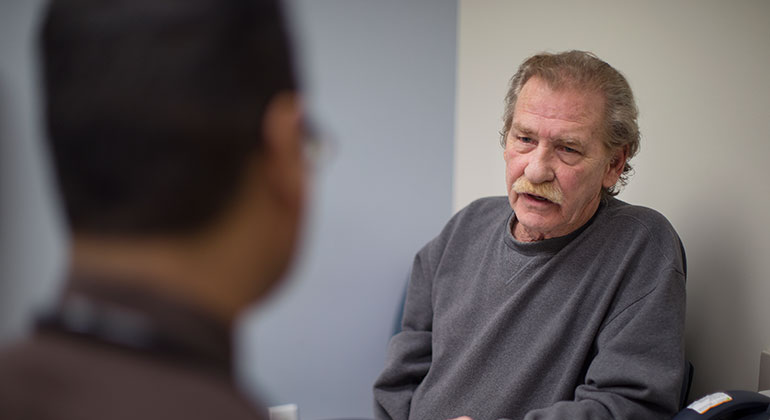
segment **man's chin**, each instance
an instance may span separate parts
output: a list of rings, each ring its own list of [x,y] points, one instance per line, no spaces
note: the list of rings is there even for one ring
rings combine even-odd
[[[549,232],[558,226],[559,222],[558,217],[558,210],[559,206],[549,202],[547,206],[541,205],[533,208],[520,200],[518,200],[512,208],[516,216],[516,223],[519,224],[528,231],[533,232]]]
[[[551,201],[536,198],[527,194],[518,194],[514,200],[511,200],[511,206],[515,213],[522,216],[529,214],[540,219],[545,218],[550,218],[559,213],[561,206]]]

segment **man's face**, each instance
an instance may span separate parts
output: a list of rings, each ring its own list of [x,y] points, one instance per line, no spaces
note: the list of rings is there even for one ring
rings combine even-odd
[[[516,102],[511,129],[507,135],[504,156],[506,163],[506,182],[510,204],[516,215],[514,235],[520,241],[531,241],[563,236],[576,230],[592,217],[599,205],[602,187],[610,187],[617,181],[625,162],[625,156],[621,151],[611,155],[602,142],[601,129],[604,100],[600,94],[569,89],[554,91],[540,78],[534,77],[525,83]]]

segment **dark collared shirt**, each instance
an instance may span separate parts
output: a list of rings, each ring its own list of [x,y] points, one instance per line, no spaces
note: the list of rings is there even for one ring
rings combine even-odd
[[[0,418],[27,419],[212,419],[260,419],[264,412],[241,395],[233,384],[230,329],[198,310],[177,301],[135,288],[115,286],[129,283],[79,277],[72,279],[57,309],[42,318],[32,337],[0,354]]]

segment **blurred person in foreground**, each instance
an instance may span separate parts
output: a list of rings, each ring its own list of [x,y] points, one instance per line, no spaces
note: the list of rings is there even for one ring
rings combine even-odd
[[[232,380],[231,335],[236,317],[248,306],[262,299],[283,276],[294,254],[304,208],[307,168],[301,111],[287,34],[280,4],[271,0],[53,0],[42,23],[41,42],[48,137],[56,175],[71,234],[71,256],[66,287],[55,311],[42,319],[32,337],[0,354],[0,419],[253,419],[266,417],[266,412],[240,395]]]
[[[391,339],[385,368],[374,385],[375,411],[377,419],[444,419],[464,416],[476,419],[669,419],[678,411],[684,368],[685,256],[681,241],[668,220],[652,209],[631,205],[614,198],[632,170],[629,162],[640,146],[637,109],[629,84],[617,70],[591,53],[572,51],[558,54],[538,54],[524,61],[510,82],[503,119],[502,142],[508,196],[479,199],[454,216],[440,234],[416,255],[403,314],[403,330]]]

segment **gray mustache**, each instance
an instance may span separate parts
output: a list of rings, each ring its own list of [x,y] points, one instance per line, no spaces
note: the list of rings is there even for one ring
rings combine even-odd
[[[554,182],[550,182],[535,184],[532,183],[522,175],[514,183],[512,187],[513,191],[519,194],[529,194],[542,197],[556,204],[561,204],[563,201],[563,194],[556,184]]]

